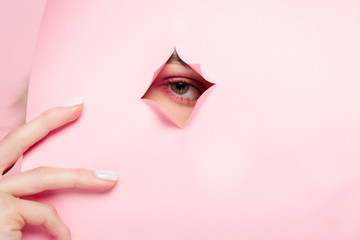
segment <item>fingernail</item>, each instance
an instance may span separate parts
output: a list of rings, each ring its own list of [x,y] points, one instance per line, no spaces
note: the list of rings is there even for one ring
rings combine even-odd
[[[101,179],[113,181],[117,181],[118,179],[118,174],[116,172],[110,171],[97,170],[95,171],[94,172],[96,176],[97,177]]]
[[[68,108],[79,105],[83,104],[84,100],[83,102],[83,98],[77,98],[72,100],[68,102],[66,102],[66,103],[62,105],[62,107],[67,108]]]

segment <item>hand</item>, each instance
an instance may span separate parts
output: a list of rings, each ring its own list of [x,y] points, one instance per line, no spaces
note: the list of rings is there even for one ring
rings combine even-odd
[[[20,240],[22,236],[22,229],[25,224],[38,225],[43,226],[56,239],[63,240],[71,239],[70,232],[66,226],[61,220],[52,206],[18,198],[24,196],[38,193],[47,190],[65,188],[80,188],[102,190],[107,190],[111,188],[115,185],[117,178],[116,173],[107,171],[95,171],[83,169],[64,169],[48,167],[41,167],[14,175],[6,178],[2,178],[4,171],[13,165],[20,156],[32,145],[47,135],[50,131],[76,119],[80,116],[83,106],[81,101],[74,102],[48,110],[33,120],[9,133],[0,143],[0,239]]]

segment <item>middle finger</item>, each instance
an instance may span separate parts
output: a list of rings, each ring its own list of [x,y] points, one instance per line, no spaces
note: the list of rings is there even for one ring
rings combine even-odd
[[[107,190],[114,186],[119,176],[115,172],[109,171],[94,171],[86,169],[71,169],[47,167],[40,167],[35,169],[31,170],[11,176],[0,181],[0,190],[8,193],[14,196],[24,196],[38,193],[47,190],[49,190],[75,187],[76,188],[103,190]]]

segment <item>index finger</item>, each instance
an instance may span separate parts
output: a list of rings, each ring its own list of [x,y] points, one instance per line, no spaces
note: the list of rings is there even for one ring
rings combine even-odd
[[[51,131],[67,123],[75,120],[80,116],[83,106],[83,99],[76,99],[64,105],[47,110],[39,116],[24,125],[17,128],[8,134],[0,143],[0,176],[9,167],[30,147],[45,136]]]

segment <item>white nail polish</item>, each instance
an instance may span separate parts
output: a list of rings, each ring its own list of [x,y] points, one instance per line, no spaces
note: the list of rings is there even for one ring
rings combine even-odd
[[[118,179],[118,174],[116,172],[110,171],[97,170],[95,171],[94,172],[96,176],[97,177],[101,179],[113,181],[117,181]]]
[[[62,105],[62,107],[67,108],[73,107],[79,105],[83,104],[84,100],[83,102],[83,98],[77,98],[72,100],[68,102],[66,102],[66,103]]]

